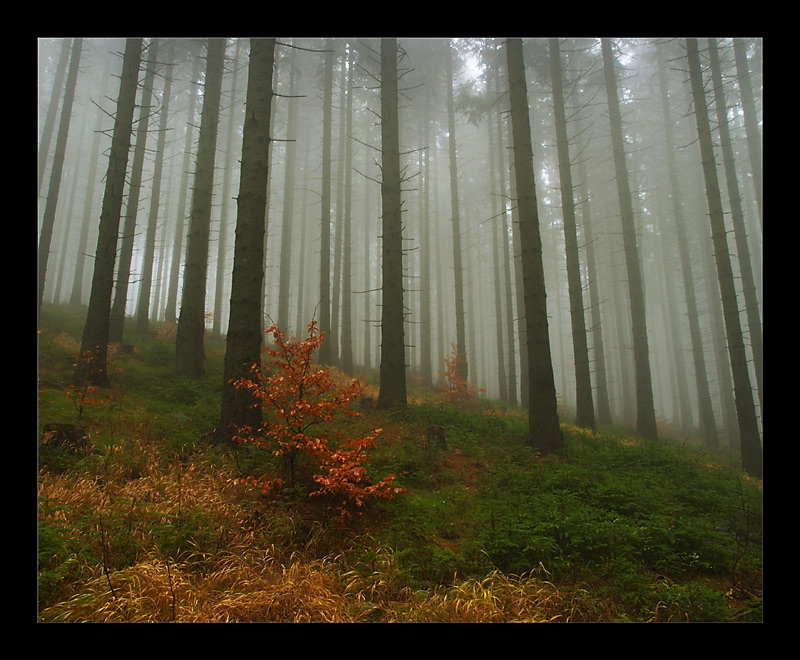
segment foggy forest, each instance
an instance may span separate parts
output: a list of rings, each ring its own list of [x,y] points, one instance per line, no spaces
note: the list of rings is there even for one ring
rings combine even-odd
[[[449,364],[480,400],[497,402],[526,416],[526,442],[543,456],[563,446],[561,422],[589,430],[620,426],[651,443],[668,438],[737,457],[745,474],[762,479],[762,72],[763,40],[759,38],[39,38],[38,46],[38,310],[78,309],[82,323],[80,354],[94,356],[87,380],[102,388],[114,383],[107,348],[159,333],[169,337],[175,374],[189,380],[208,380],[208,341],[225,346],[219,417],[213,442],[228,444],[241,426],[255,424],[252,394],[229,385],[262,358],[272,327],[289,337],[306,338],[310,325],[324,337],[315,361],[372,385],[376,410],[404,408],[422,391],[445,387]]]

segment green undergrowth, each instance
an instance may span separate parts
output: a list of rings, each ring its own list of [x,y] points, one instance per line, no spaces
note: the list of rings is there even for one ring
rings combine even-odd
[[[394,473],[396,485],[408,491],[391,500],[372,503],[344,528],[325,518],[323,506],[309,502],[300,491],[272,500],[232,484],[236,477],[259,475],[270,463],[269,455],[249,448],[212,448],[205,434],[213,428],[218,415],[224,343],[208,343],[206,380],[177,379],[172,372],[174,347],[166,331],[143,338],[132,337],[125,351],[115,350],[112,388],[80,414],[66,393],[81,331],[82,308],[44,308],[39,337],[38,440],[47,423],[85,426],[94,448],[83,453],[39,445],[37,453],[39,480],[39,609],[60,606],[102,575],[112,576],[153,556],[169,561],[202,562],[236,553],[247,542],[289,562],[300,559],[343,562],[340,575],[400,586],[414,595],[419,620],[426,620],[422,596],[500,573],[518,580],[535,575],[590,602],[598,621],[761,621],[762,485],[750,479],[737,467],[693,446],[668,442],[647,442],[614,428],[592,432],[564,423],[565,449],[544,457],[526,444],[527,419],[521,410],[481,399],[466,409],[419,396],[403,411],[364,409],[361,417],[344,419],[329,428],[347,434],[374,428],[384,429],[369,469],[375,478]]]

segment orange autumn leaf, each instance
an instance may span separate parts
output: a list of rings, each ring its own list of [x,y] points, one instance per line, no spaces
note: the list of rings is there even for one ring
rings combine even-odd
[[[352,410],[349,404],[363,393],[364,383],[356,378],[344,386],[337,386],[329,371],[313,362],[313,355],[324,339],[324,334],[318,331],[316,322],[311,322],[305,339],[290,338],[274,325],[268,329],[274,343],[264,349],[272,359],[266,364],[253,364],[250,377],[236,381],[234,386],[249,389],[261,402],[268,414],[260,429],[241,428],[235,438],[237,442],[246,442],[270,451],[282,459],[287,473],[289,485],[295,485],[295,458],[303,456],[316,462],[317,470],[312,479],[319,487],[309,495],[313,497],[328,496],[330,507],[342,518],[349,516],[352,508],[362,508],[370,498],[379,497],[389,498],[403,490],[392,487],[393,474],[374,483],[365,469],[369,461],[368,450],[375,447],[381,428],[359,438],[339,437],[336,447],[329,445],[329,439],[314,432],[317,425],[334,420],[338,415],[360,416],[359,412]],[[278,492],[284,484],[284,479],[266,476],[247,482],[259,485],[265,492]]]

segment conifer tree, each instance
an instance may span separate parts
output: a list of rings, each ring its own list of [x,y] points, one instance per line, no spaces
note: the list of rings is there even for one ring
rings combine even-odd
[[[405,351],[404,340],[404,303],[402,261],[401,176],[400,165],[397,62],[398,52],[396,39],[386,38],[381,40],[381,88],[382,220],[382,290],[380,388],[377,408],[404,407],[407,403]]]
[[[721,197],[704,87],[697,39],[687,39],[686,43],[695,114],[702,159],[703,171],[715,259],[721,294],[726,335],[734,384],[735,400],[740,435],[742,462],[744,468],[752,477],[762,478],[762,449],[740,318],[730,254],[728,249]]]
[[[233,383],[239,379],[248,377],[253,366],[260,363],[262,340],[262,314],[261,293],[264,276],[265,219],[266,215],[269,160],[271,110],[273,94],[272,85],[275,39],[253,38],[251,44],[243,136],[240,186],[237,201],[237,221],[229,319],[226,344],[221,420],[216,428],[215,443],[228,442],[237,429],[243,426],[256,428],[261,420],[260,402],[249,390],[235,387]]]
[[[215,157],[226,42],[225,38],[213,38],[208,40],[206,73],[191,213],[186,254],[180,312],[176,337],[176,371],[178,375],[201,379],[205,374],[205,351],[204,346],[206,283],[208,264],[209,238]]]
[[[524,294],[524,313],[526,321],[527,352],[529,432],[529,443],[544,454],[563,447],[563,438],[560,428],[557,410],[557,402],[550,347],[542,251],[534,174],[528,103],[522,40],[509,38],[506,43],[515,170]]]
[[[122,202],[132,131],[134,109],[143,42],[142,38],[128,38],[126,44],[108,167],[105,179],[105,186],[96,251],[91,293],[81,343],[81,359],[76,368],[78,377],[93,385],[104,387],[108,385],[107,363],[111,302]]]

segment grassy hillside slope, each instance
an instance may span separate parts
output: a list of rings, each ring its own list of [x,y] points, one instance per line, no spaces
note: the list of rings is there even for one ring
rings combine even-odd
[[[369,469],[376,479],[390,473],[407,493],[371,504],[342,525],[327,515],[324,500],[308,498],[303,484],[270,498],[236,479],[261,474],[271,461],[270,453],[246,447],[212,448],[205,435],[217,423],[224,344],[207,344],[207,379],[199,383],[173,376],[174,328],[160,325],[154,336],[114,348],[114,388],[85,397],[71,387],[71,368],[78,348],[84,309],[44,306],[40,328],[37,448],[38,541],[37,616],[42,621],[299,621],[330,622],[762,621],[762,484],[749,479],[734,463],[679,442],[647,443],[618,428],[591,433],[564,422],[565,450],[543,458],[525,444],[527,420],[521,411],[482,399],[465,408],[441,402],[432,391],[414,390],[406,412],[379,412],[365,406],[362,416],[335,423],[335,429],[347,434],[380,427],[384,432]],[[56,429],[77,429],[89,439],[71,447],[55,446]],[[444,444],[428,438],[431,426],[444,429]]]

